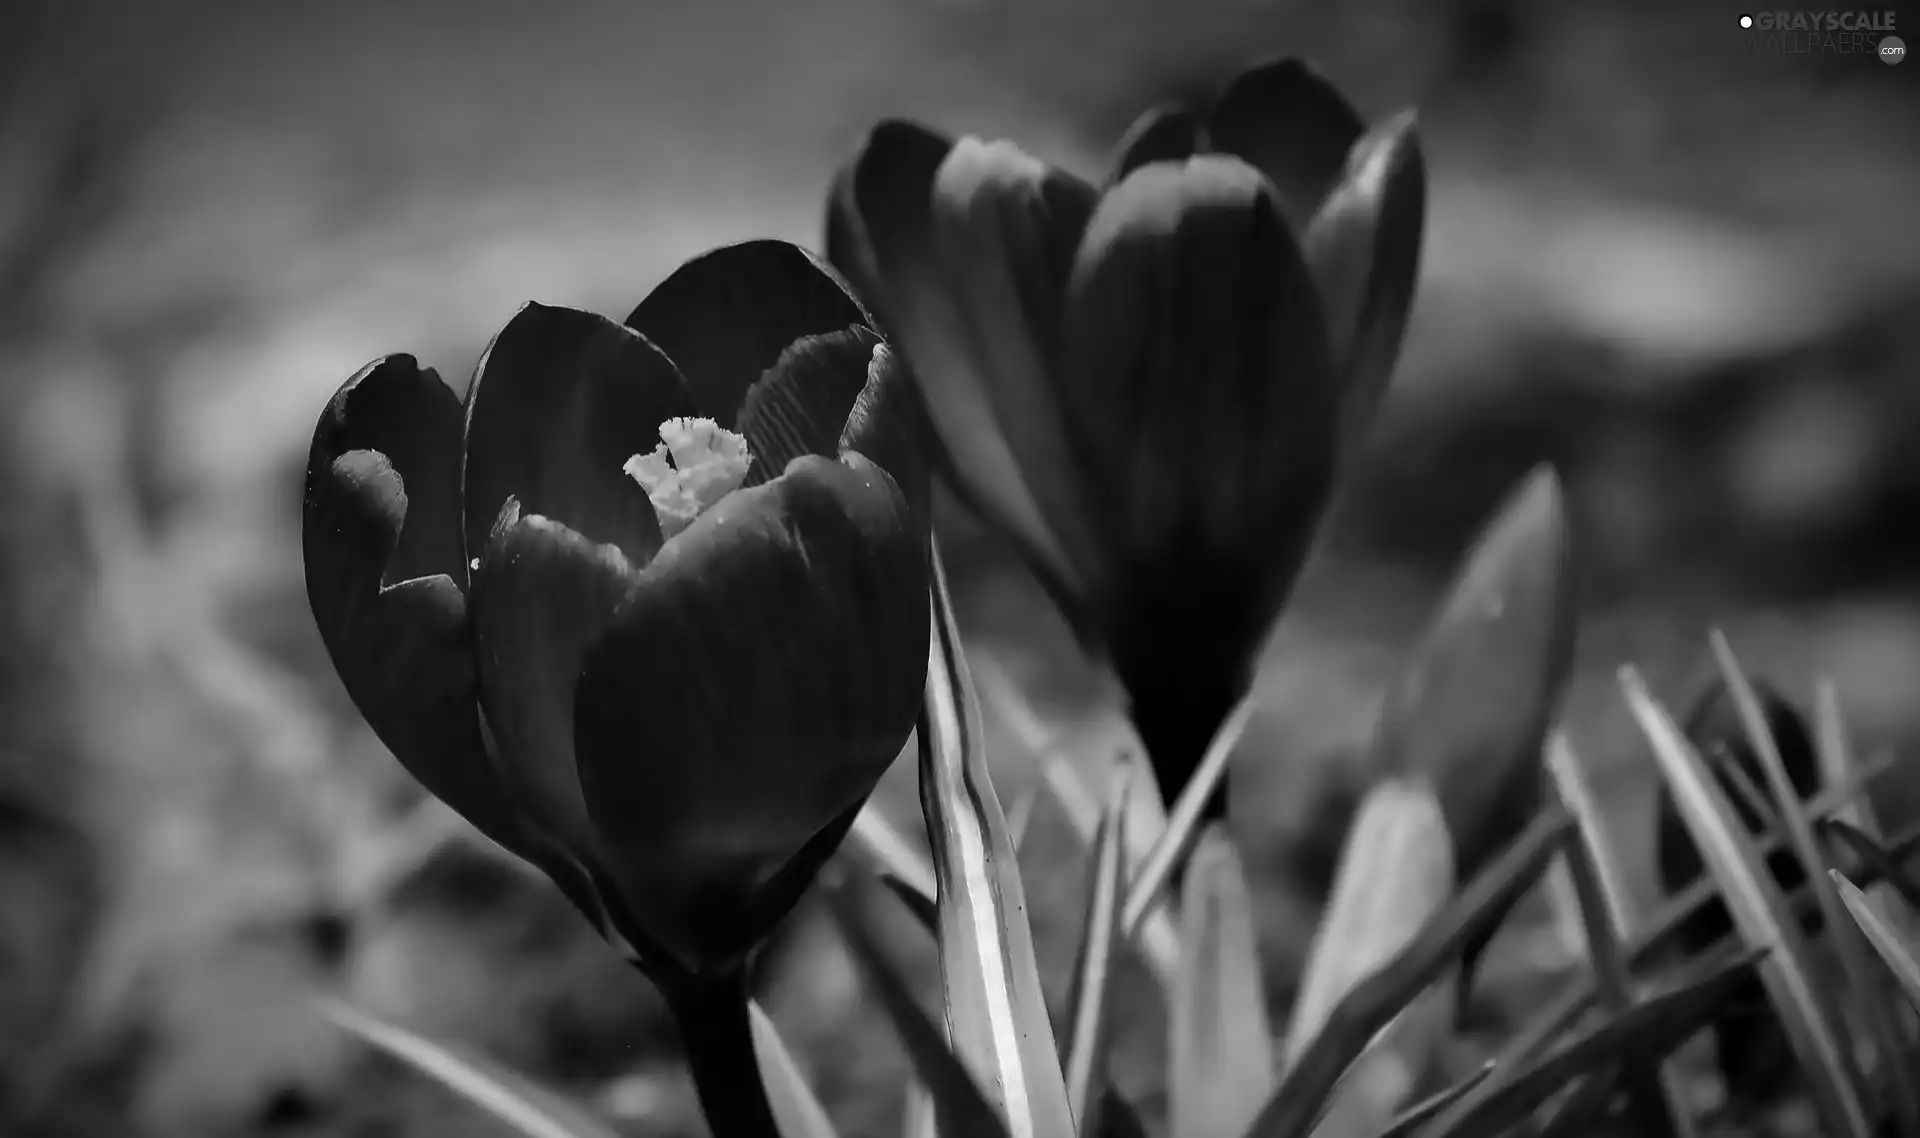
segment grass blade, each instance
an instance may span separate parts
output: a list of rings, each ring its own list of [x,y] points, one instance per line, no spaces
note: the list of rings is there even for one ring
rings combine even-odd
[[[923,854],[870,803],[860,811],[844,845],[844,850],[887,884],[930,929],[938,926],[937,885],[933,869]]]
[[[782,1138],[837,1138],[836,1130],[802,1074],[774,1024],[756,1001],[749,1004],[750,1026],[769,1103]]]
[[[1501,921],[1516,899],[1535,885],[1562,845],[1573,823],[1565,811],[1555,806],[1545,811],[1510,847],[1482,871],[1433,918],[1414,941],[1385,967],[1353,988],[1328,1016],[1326,1025],[1306,1048],[1248,1133],[1250,1138],[1296,1138],[1307,1133],[1320,1115],[1339,1079],[1376,1035],[1418,993],[1429,986],[1449,964],[1456,962],[1463,947]]]
[[[1892,888],[1909,907],[1920,908],[1920,887],[1904,869],[1895,863],[1889,852],[1872,837],[1844,821],[1836,817],[1823,820],[1820,827],[1844,844],[1859,863],[1870,866],[1881,882]]]
[[[1407,1138],[1421,1127],[1483,1084],[1494,1071],[1494,1064],[1490,1062],[1482,1065],[1473,1075],[1426,1098],[1401,1112],[1389,1125],[1380,1132],[1377,1138]]]
[[[1228,714],[1175,804],[1164,829],[1130,884],[1123,911],[1123,927],[1132,937],[1148,916],[1158,904],[1167,886],[1185,862],[1199,836],[1203,811],[1217,788],[1235,748],[1250,721],[1256,705],[1250,693]]]
[[[1798,792],[1791,779],[1756,692],[1723,633],[1716,629],[1710,635],[1714,652],[1797,858],[1802,864],[1832,942],[1837,949],[1845,984],[1836,991],[1822,992],[1822,1006],[1835,1030],[1844,1036],[1849,1023],[1842,994],[1851,994],[1852,1021],[1864,1026],[1878,1056],[1899,1056],[1904,1050],[1897,1027],[1880,995],[1877,972],[1871,968],[1864,945],[1845,915],[1843,903],[1825,871],[1829,866]],[[1903,1075],[1887,1081],[1903,1133],[1920,1134],[1920,1099],[1916,1098],[1910,1080]],[[1855,1048],[1843,1047],[1842,1058],[1854,1084],[1866,1091],[1866,1082]],[[1828,730],[1837,730],[1837,715]]]
[[[1501,1133],[1513,1126],[1579,1076],[1631,1052],[1658,1061],[1709,1024],[1719,1010],[1749,977],[1764,953],[1757,950],[1684,988],[1646,1001],[1598,1027],[1503,1086],[1440,1133],[1447,1138],[1472,1138]]]
[[[581,1107],[490,1060],[426,1038],[332,999],[319,1000],[320,1012],[332,1022],[381,1051],[400,1059],[527,1138],[620,1138],[616,1130]]]
[[[1661,770],[1672,790],[1681,814],[1714,879],[1718,882],[1736,927],[1749,945],[1769,951],[1759,973],[1805,1072],[1829,1132],[1837,1138],[1868,1138],[1870,1129],[1843,1046],[1835,1036],[1805,966],[1809,958],[1804,938],[1721,787],[1668,713],[1652,696],[1636,671],[1629,667],[1621,670],[1621,681],[1630,709],[1649,740]]]
[[[1116,707],[1101,706],[1091,719],[1065,729],[1050,728],[1025,698],[999,653],[977,650],[969,656],[984,707],[990,707],[1026,752],[1033,756],[1042,770],[1056,766],[1064,767],[1085,792],[1078,773],[1089,757],[1110,761],[1115,773],[1128,773],[1133,783],[1127,854],[1130,875],[1136,871],[1167,825],[1167,814],[1141,743],[1130,719]],[[1085,838],[1090,843],[1103,803],[1084,793],[1087,800]]]
[[[1591,974],[1572,978],[1562,992],[1503,1044],[1495,1058],[1495,1077],[1467,1096],[1455,1110],[1472,1109],[1484,1094],[1492,1092],[1502,1081],[1498,1074],[1550,1046],[1590,1008],[1596,994]],[[1712,880],[1699,880],[1663,905],[1649,922],[1647,930],[1633,938],[1625,953],[1631,968],[1640,970],[1670,951],[1686,922],[1705,905],[1719,899]],[[1814,806],[1817,811],[1826,811],[1860,789],[1859,782],[1824,793]],[[1813,911],[1814,902],[1804,889],[1794,891],[1789,898],[1797,918]],[[1906,833],[1895,845],[1894,855],[1920,848],[1920,828]],[[1707,954],[1706,960],[1731,960],[1738,943],[1729,939]],[[1772,853],[1778,838],[1770,837],[1760,843],[1762,854]],[[1884,769],[1887,763],[1883,758],[1874,760],[1874,770]]]
[[[1026,701],[995,653],[977,653],[976,671],[983,699],[992,705],[998,718],[1011,730],[1023,749],[1036,757],[1043,791],[1051,794],[1085,845],[1093,845],[1104,805],[1081,777],[1079,763],[1069,756]],[[1094,732],[1094,749],[1114,755],[1113,767],[1127,776],[1132,787],[1126,846],[1128,880],[1138,877],[1168,824],[1157,781],[1129,719],[1119,714],[1103,714]],[[1129,940],[1165,991],[1170,991],[1181,953],[1169,906],[1159,901],[1129,928]]]
[[[1593,1133],[1595,1121],[1613,1097],[1623,1062],[1613,1062],[1586,1076],[1569,1092],[1563,1096],[1561,1103],[1538,1129],[1533,1138],[1567,1138],[1571,1135],[1584,1135]]]
[[[1899,985],[1903,993],[1916,1010],[1920,1010],[1920,963],[1896,933],[1875,913],[1858,887],[1836,871],[1829,871],[1844,904]]]
[[[1038,788],[1030,788],[1025,792],[1020,794],[1007,809],[1007,817],[1009,838],[1017,852],[1024,847],[1029,828],[1031,824],[1039,793]]]
[[[919,1080],[936,1105],[941,1133],[953,1138],[1006,1138],[1008,1131],[993,1103],[951,1048],[944,1032],[913,992],[905,967],[888,948],[883,912],[889,892],[881,891],[873,879],[850,875],[828,885],[822,892],[847,948],[873,988],[912,1063]]]
[[[1185,951],[1170,1017],[1170,1131],[1184,1138],[1239,1138],[1271,1092],[1273,1077],[1272,1039],[1254,930],[1251,898],[1238,857],[1218,826],[1207,826],[1198,841],[1183,881],[1181,941]]]
[[[1719,901],[1719,889],[1710,876],[1695,881],[1665,902],[1649,917],[1647,931],[1635,940],[1628,954],[1632,967],[1641,968],[1676,947],[1688,922],[1707,906]],[[1882,755],[1864,765],[1859,778],[1845,786],[1822,792],[1808,808],[1814,816],[1824,816],[1832,813],[1861,794],[1870,781],[1893,766],[1892,756]],[[1784,837],[1776,833],[1768,833],[1755,843],[1757,855],[1768,859],[1783,846]],[[1796,890],[1793,903],[1797,910],[1812,911],[1816,901],[1803,890]],[[1892,853],[1896,862],[1903,860],[1905,855],[1897,847]],[[1920,829],[1906,836],[1920,841]]]
[[[1114,797],[1103,820],[1095,848],[1089,902],[1069,1000],[1069,1030],[1064,1071],[1069,1105],[1080,1134],[1093,1135],[1100,1130],[1097,1116],[1106,1084],[1109,1032],[1109,998],[1113,977],[1114,950],[1120,935],[1120,900],[1125,884],[1125,855],[1131,774],[1123,771],[1114,781]]]
[[[1133,929],[1128,940],[1166,993],[1170,993],[1179,966],[1180,944],[1171,909],[1163,899],[1157,899]],[[1101,816],[1101,804],[1070,763],[1057,757],[1043,760],[1042,783],[1084,843],[1094,843]],[[1129,816],[1129,880],[1143,870],[1151,849],[1143,853],[1132,826],[1143,817],[1135,807]],[[1134,798],[1148,789],[1141,784],[1155,781],[1150,768],[1138,763],[1128,776]]]
[[[1621,941],[1632,931],[1621,867],[1609,840],[1603,816],[1580,761],[1565,736],[1556,732],[1549,740],[1544,760],[1561,802],[1576,822],[1576,830],[1565,854],[1601,1004],[1607,1012],[1618,1017],[1633,1008],[1633,984],[1621,952]],[[1670,1066],[1654,1066],[1642,1056],[1628,1055],[1623,1060],[1636,1124],[1642,1133],[1690,1138],[1693,1133],[1680,1074]]]
[[[1817,683],[1814,705],[1814,731],[1815,753],[1824,787],[1844,786],[1857,774],[1858,763],[1840,706],[1837,688],[1830,680],[1823,679]],[[1849,802],[1835,811],[1833,817],[1872,836],[1876,842],[1880,839],[1880,828],[1870,801],[1863,796]]]
[[[1885,851],[1883,825],[1870,798],[1862,794],[1825,821],[1850,828],[1868,841],[1858,844],[1841,835],[1858,855],[1874,854],[1874,869],[1880,876],[1880,884],[1862,889],[1884,922],[1910,939],[1920,931],[1920,885]],[[1842,713],[1837,689],[1830,679],[1822,679],[1816,684],[1815,715],[1816,753],[1826,786],[1843,786],[1859,776],[1861,764]],[[1888,893],[1899,892],[1906,906],[1890,904]]]
[[[972,1070],[1013,1138],[1072,1138],[1074,1128],[1037,964],[1016,856],[982,751],[980,714],[953,614],[944,571],[937,549],[932,556],[933,612],[926,704],[920,723],[921,791],[937,884],[940,959],[954,1053]]]

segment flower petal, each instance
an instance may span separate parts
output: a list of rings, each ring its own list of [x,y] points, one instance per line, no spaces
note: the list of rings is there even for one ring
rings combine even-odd
[[[883,471],[856,455],[837,462],[807,455],[770,483],[731,494],[665,546],[624,601],[612,631],[589,651],[574,698],[575,734],[583,790],[609,868],[636,923],[684,968],[698,973],[733,966],[784,913],[909,737],[924,686],[929,622],[926,554],[901,495]]]
[[[1278,58],[1249,67],[1230,82],[1219,97],[1207,123],[1210,148],[1239,157],[1261,170],[1279,191],[1285,217],[1295,233],[1303,232],[1314,212],[1339,181],[1351,149],[1364,133],[1365,123],[1344,96],[1311,65],[1297,58]]]
[[[930,530],[930,456],[935,438],[919,393],[891,346],[880,344],[873,351],[866,382],[846,420],[838,446],[839,452],[854,452],[876,463],[889,474],[908,502],[923,531]]]
[[[700,413],[733,430],[750,387],[799,339],[874,323],[835,272],[806,250],[783,240],[758,239],[721,247],[686,262],[659,285],[630,314],[626,322],[665,352],[677,365],[693,393]]]
[[[515,815],[487,760],[479,731],[457,516],[460,431],[460,402],[439,378],[408,355],[392,355],[370,363],[337,391],[320,419],[310,451],[303,508],[303,552],[309,600],[320,634],[349,695],[378,737],[417,780],[489,836],[511,847],[518,844]]]
[[[1008,143],[985,143],[969,138],[958,141],[941,165],[934,186],[934,236],[944,282],[967,332],[975,366],[963,374],[974,381],[998,432],[1005,438],[1045,524],[1072,564],[1082,592],[1098,591],[1098,560],[1086,521],[1087,476],[1076,462],[1054,383],[1066,288],[1080,240],[1100,196],[1091,186],[1030,156]],[[934,405],[937,425],[940,410],[957,392],[945,391]]]
[[[593,542],[617,545],[630,561],[643,565],[661,543],[658,517],[645,492],[622,469],[630,456],[651,452],[659,441],[659,425],[667,419],[697,413],[681,378],[661,351],[633,331],[592,313],[528,303],[495,338],[480,362],[469,394],[462,490],[467,557],[478,558],[508,497],[517,499],[523,512],[548,516]]]
[[[588,646],[612,624],[613,614],[637,578],[637,570],[615,545],[595,543],[550,518],[521,514],[518,502],[510,498],[503,508],[473,578],[472,598],[482,707],[500,750],[503,776],[528,812],[583,860],[591,860],[595,846],[575,764],[572,714],[575,682]]]
[[[860,453],[886,469],[905,496],[924,530],[930,530],[930,489],[932,468],[941,458],[924,403],[897,349],[884,343],[872,355],[866,384],[848,416],[839,449]],[[859,161],[846,163],[837,173],[830,191],[826,225],[826,251],[831,262],[844,273],[864,305],[874,314],[883,335],[889,325],[880,273],[855,197]],[[909,137],[919,136],[930,153],[945,154],[951,144],[915,127],[899,124]]]
[[[990,399],[977,333],[946,270],[934,203],[935,187],[954,143],[916,125],[892,120],[874,128],[855,163],[851,195],[885,296],[886,328],[918,386],[929,417],[940,438],[957,493],[1016,538],[1045,581],[1063,597],[1080,596],[1085,583],[1036,498],[1037,486],[1024,472]]]
[[[806,337],[793,343],[746,393],[738,429],[746,439],[753,458],[744,486],[756,486],[782,474],[791,460],[805,454],[835,457],[847,417],[863,389],[879,336],[863,326],[827,334]]]
[[[1353,148],[1346,175],[1308,225],[1303,241],[1306,257],[1325,301],[1334,366],[1346,375],[1346,438],[1353,438],[1371,418],[1397,359],[1414,293],[1425,217],[1425,169],[1412,114],[1406,112],[1372,131]]]
[[[1060,386],[1084,461],[1099,476],[1100,494],[1087,505],[1120,570],[1104,606],[1115,664],[1133,699],[1135,720],[1170,801],[1243,689],[1248,665],[1293,582],[1323,507],[1331,479],[1337,392],[1327,361],[1320,307],[1305,265],[1281,218],[1272,186],[1238,159],[1207,156],[1139,168],[1106,196],[1090,225],[1069,288]]]
[[[1116,183],[1141,166],[1154,162],[1183,161],[1202,149],[1204,126],[1192,112],[1178,106],[1165,106],[1146,111],[1129,127],[1118,148],[1108,186]]]

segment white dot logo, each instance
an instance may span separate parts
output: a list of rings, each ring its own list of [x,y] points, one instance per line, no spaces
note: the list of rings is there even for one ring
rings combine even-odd
[[[1754,19],[1751,15],[1741,15],[1739,18],[1739,26],[1743,29],[1749,29],[1753,27]]]
[[[1896,36],[1885,36],[1878,41],[1878,53],[1882,61],[1887,64],[1894,65],[1903,61],[1906,51],[1903,40]]]

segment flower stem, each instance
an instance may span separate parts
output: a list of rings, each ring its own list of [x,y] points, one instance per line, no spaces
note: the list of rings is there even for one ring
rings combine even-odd
[[[662,988],[679,1027],[683,1046],[701,1107],[713,1138],[779,1138],[779,1133],[765,1089],[752,1036],[748,999],[743,972],[716,979],[689,980]]]

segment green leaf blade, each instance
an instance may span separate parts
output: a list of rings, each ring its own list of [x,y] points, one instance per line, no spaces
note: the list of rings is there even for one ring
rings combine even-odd
[[[1618,1061],[1632,1053],[1657,1061],[1708,1025],[1724,1004],[1752,974],[1763,953],[1755,951],[1676,991],[1650,999],[1615,1017],[1544,1060],[1518,1078],[1508,1081],[1438,1133],[1444,1138],[1475,1138],[1504,1132],[1580,1076],[1605,1063]]]
[[[1125,885],[1127,832],[1132,779],[1128,770],[1114,779],[1113,797],[1097,835],[1088,906],[1068,1004],[1070,1032],[1066,1048],[1065,1076],[1070,1107],[1080,1133],[1091,1135],[1099,1131],[1098,1113],[1107,1083],[1108,1045],[1110,1041],[1110,998],[1115,974],[1115,949],[1121,937],[1120,906]]]
[[[1666,709],[1655,700],[1634,668],[1621,669],[1621,682],[1629,707],[1650,744],[1683,818],[1725,900],[1737,930],[1750,946],[1768,953],[1758,972],[1803,1067],[1829,1132],[1843,1138],[1869,1138],[1871,1131],[1843,1044],[1837,1039],[1807,967],[1809,955],[1804,938],[1735,811],[1716,780]]]
[[[1623,956],[1621,942],[1631,931],[1630,909],[1624,886],[1624,873],[1609,837],[1606,823],[1581,761],[1564,735],[1557,733],[1547,743],[1546,766],[1560,800],[1575,820],[1576,828],[1566,856],[1600,1001],[1609,1014],[1623,1015],[1634,1007],[1634,985]],[[1626,1055],[1623,1061],[1639,1127],[1652,1138],[1659,1135],[1690,1138],[1694,1132],[1680,1075],[1671,1065],[1654,1065],[1641,1055]]]
[[[768,1098],[781,1138],[838,1138],[835,1127],[804,1077],[774,1023],[757,1002],[749,1002],[750,1028]]]
[[[1041,982],[1015,850],[983,754],[980,712],[954,617],[938,550],[933,554],[933,613],[926,705],[920,720],[920,785],[937,885],[940,956],[950,1034],[955,1052],[976,1078],[1013,1138],[1073,1138],[1074,1125]]]
[[[876,879],[850,876],[827,885],[823,892],[842,939],[878,997],[922,1084],[936,1105],[942,1123],[940,1130],[954,1138],[1007,1138],[1008,1130],[997,1108],[948,1042],[947,1033],[916,997],[905,963],[890,946],[885,916],[886,906],[899,900]]]
[[[1859,888],[1836,870],[1830,870],[1830,874],[1847,909],[1915,1009],[1920,1012],[1920,964],[1907,944],[1876,914]]]
[[[1313,941],[1285,1037],[1282,1066],[1289,1069],[1324,1026],[1332,1008],[1358,984],[1380,970],[1411,943],[1454,894],[1453,844],[1437,797],[1425,782],[1390,778],[1375,785],[1363,799],[1347,834],[1330,898]],[[1414,997],[1368,1045],[1341,1079],[1314,1133],[1321,1138],[1372,1138],[1385,1128],[1424,1072],[1447,1029],[1455,976],[1450,971]]]
[[[1189,861],[1182,890],[1182,944],[1185,951],[1170,1018],[1170,1131],[1185,1138],[1240,1138],[1272,1091],[1274,1065],[1273,1044],[1254,929],[1251,898],[1237,854],[1217,826],[1205,828]]]
[[[1341,1077],[1382,1028],[1451,964],[1457,963],[1464,947],[1497,927],[1519,897],[1536,884],[1562,846],[1572,825],[1571,819],[1556,805],[1542,813],[1526,831],[1455,896],[1423,929],[1418,937],[1385,967],[1353,988],[1334,1008],[1324,1027],[1307,1046],[1249,1131],[1249,1138],[1304,1138],[1320,1116]]]
[[[319,1003],[321,1013],[332,1022],[381,1051],[403,1061],[527,1138],[619,1138],[617,1131],[576,1104],[493,1061],[435,1041],[379,1019],[342,1002],[326,998]]]

